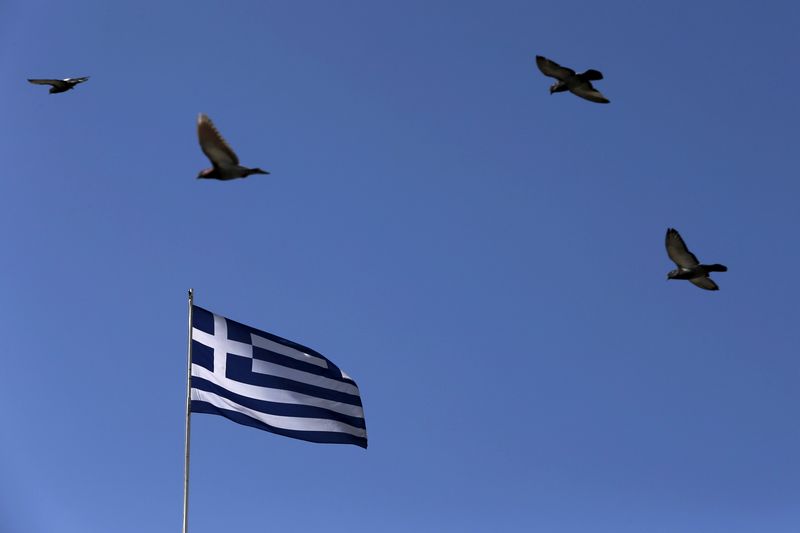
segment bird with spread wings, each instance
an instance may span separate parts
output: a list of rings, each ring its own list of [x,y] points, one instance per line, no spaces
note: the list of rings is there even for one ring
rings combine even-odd
[[[669,228],[666,234],[666,248],[669,258],[675,263],[678,268],[669,272],[666,279],[677,279],[686,280],[703,289],[710,290],[719,290],[718,286],[709,276],[709,272],[725,272],[728,270],[726,266],[719,264],[710,264],[712,265],[701,264],[697,258],[688,248],[677,230]]]
[[[72,89],[79,84],[87,81],[90,77],[86,77],[57,79],[28,79],[29,83],[40,85],[50,85],[51,87],[49,91],[52,94],[65,92]]]
[[[610,101],[592,85],[591,81],[602,80],[603,76],[601,72],[591,69],[579,74],[572,70],[542,56],[536,55],[536,63],[541,72],[545,75],[557,79],[556,83],[550,87],[550,94],[558,92],[569,91],[580,97],[596,103],[609,103]]]
[[[204,169],[198,174],[197,178],[206,179],[229,180],[239,178],[244,178],[252,174],[268,174],[270,173],[259,168],[250,168],[241,166],[237,155],[220,134],[209,117],[202,113],[198,115],[197,130],[200,147],[212,164],[212,168]]]

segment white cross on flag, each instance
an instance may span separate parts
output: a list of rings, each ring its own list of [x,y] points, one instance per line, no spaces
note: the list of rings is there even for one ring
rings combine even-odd
[[[367,437],[363,409],[358,388],[354,381],[329,360],[314,350],[212,313],[198,306],[192,306],[191,412],[218,414],[240,423],[282,435],[313,442],[352,444],[367,448]]]

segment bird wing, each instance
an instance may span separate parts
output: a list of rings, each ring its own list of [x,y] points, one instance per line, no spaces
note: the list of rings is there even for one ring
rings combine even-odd
[[[611,103],[603,94],[593,87],[590,81],[584,80],[583,82],[572,88],[570,90],[573,94],[596,103]]]
[[[87,81],[90,78],[87,76],[88,77],[71,78],[67,78],[63,81],[73,84],[73,85]]]
[[[698,287],[708,290],[719,290],[719,288],[715,282],[711,278],[707,277],[696,277],[698,278],[693,278],[689,280],[692,283]]]
[[[44,85],[50,85],[59,87],[66,85],[64,80],[52,79],[28,79],[29,82],[33,84]]]
[[[685,243],[678,232],[674,228],[669,228],[666,234],[666,238],[665,242],[668,255],[673,262],[678,266],[682,268],[691,268],[697,266],[699,262],[695,255],[689,251]]]
[[[588,80],[594,81],[603,79],[603,75],[601,72],[594,69],[590,69],[578,75],[583,79]]]
[[[236,154],[223,138],[215,127],[211,120],[205,114],[201,113],[198,117],[197,125],[198,137],[201,148],[203,152],[215,166],[231,166],[239,164],[239,160]]]
[[[544,57],[536,55],[536,63],[541,72],[545,75],[561,81],[565,81],[576,74],[574,70],[561,66],[555,62]]]

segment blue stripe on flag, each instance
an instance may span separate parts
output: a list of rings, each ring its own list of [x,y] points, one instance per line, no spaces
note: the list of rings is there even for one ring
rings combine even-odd
[[[327,368],[323,368],[319,366],[292,358],[267,349],[254,346],[253,351],[254,358],[273,363],[298,370],[336,379],[348,383],[353,384],[351,380],[341,377],[340,373],[333,373]]]
[[[328,400],[360,406],[362,405],[359,396],[349,394],[291,380],[285,378],[251,372],[252,360],[245,357],[229,356],[227,366],[227,377],[241,383],[270,388],[288,390]]]
[[[367,449],[367,439],[362,437],[355,436],[344,433],[340,433],[317,431],[304,431],[288,430],[280,428],[275,428],[235,411],[220,409],[210,403],[194,400],[191,401],[191,411],[195,413],[203,413],[220,415],[240,424],[271,432],[280,435],[316,443],[353,444]]]
[[[194,376],[191,381],[192,388],[206,391],[231,400],[236,403],[257,411],[278,416],[330,419],[344,423],[357,428],[366,429],[364,419],[340,413],[327,409],[308,405],[271,402],[255,399],[235,393],[207,380]]]

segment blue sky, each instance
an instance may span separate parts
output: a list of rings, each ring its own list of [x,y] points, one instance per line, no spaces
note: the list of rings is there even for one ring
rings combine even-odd
[[[358,381],[363,398],[371,447],[317,445],[279,437],[206,415],[193,416],[190,531],[409,531],[676,532],[795,532],[800,519],[798,319],[798,187],[796,30],[800,14],[797,3],[485,2],[111,2],[12,0],[0,4],[2,128],[0,327],[4,373],[0,446],[0,530],[9,532],[178,531],[181,519],[187,288],[195,287],[197,305],[320,350]],[[195,119],[207,112],[246,164],[273,172],[225,184],[194,179],[207,162],[196,143]],[[702,261],[726,263],[716,294],[664,277],[672,267],[662,245],[666,227],[676,227]],[[536,70],[537,53],[579,70],[598,68],[606,77],[596,85],[612,102],[599,106],[567,94],[548,95],[549,80]],[[87,76],[91,80],[70,93],[51,95],[25,78]]]

